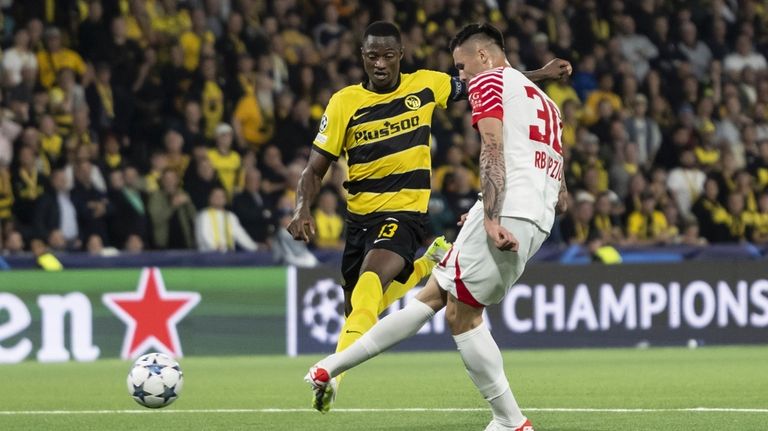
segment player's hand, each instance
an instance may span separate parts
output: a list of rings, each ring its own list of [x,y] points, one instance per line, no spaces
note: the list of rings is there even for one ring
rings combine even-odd
[[[457,226],[463,226],[466,221],[468,214],[469,213],[465,213],[460,216],[460,220],[457,222]]]
[[[315,225],[313,220],[308,211],[301,211],[297,210],[287,227],[288,232],[290,233],[294,240],[302,240],[307,243],[315,236]]]
[[[547,78],[556,80],[566,78],[564,77],[570,76],[573,70],[571,63],[566,60],[558,58],[555,58],[546,64],[542,69]]]
[[[499,250],[517,252],[519,248],[519,242],[512,233],[495,221],[485,218],[484,223],[487,234],[491,239]]]

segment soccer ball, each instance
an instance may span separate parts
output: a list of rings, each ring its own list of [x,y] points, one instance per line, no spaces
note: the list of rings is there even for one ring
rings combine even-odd
[[[166,355],[159,353],[149,353],[138,358],[132,367],[127,377],[127,388],[129,393],[136,402],[143,406],[150,408],[161,408],[169,405],[177,399],[183,387],[183,374],[178,363]]]

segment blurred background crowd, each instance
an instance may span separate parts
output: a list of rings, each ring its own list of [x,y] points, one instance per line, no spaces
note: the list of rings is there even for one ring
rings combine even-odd
[[[484,0],[365,1],[347,0],[0,0],[0,253],[87,251],[94,254],[151,249],[249,250],[273,248],[293,211],[298,181],[325,106],[333,92],[365,79],[359,56],[360,35],[371,21],[382,19],[398,23],[405,47],[402,72],[425,68],[456,73],[446,42],[464,23],[489,21],[504,31],[511,66],[530,71],[559,56],[575,66],[570,80],[540,84],[562,110],[565,175],[572,196],[568,213],[558,219],[550,242],[567,244],[614,245],[702,244],[720,242],[768,242],[768,13],[765,3],[752,0],[671,1],[657,0]],[[479,187],[477,165],[480,141],[471,126],[466,101],[435,112],[432,140],[434,168],[430,207],[432,235],[455,236],[457,218],[473,204]],[[341,249],[344,232],[345,166],[341,160],[329,174],[314,211],[319,231],[312,248]]]

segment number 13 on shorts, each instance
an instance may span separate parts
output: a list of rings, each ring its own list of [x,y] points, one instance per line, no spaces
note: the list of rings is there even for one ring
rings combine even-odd
[[[392,238],[395,234],[398,228],[398,224],[396,223],[389,223],[382,225],[377,238]]]

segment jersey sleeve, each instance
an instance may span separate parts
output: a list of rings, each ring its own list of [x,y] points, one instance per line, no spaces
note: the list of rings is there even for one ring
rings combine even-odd
[[[440,107],[444,109],[447,107],[447,103],[449,99],[454,99],[454,84],[451,76],[441,72],[424,70],[420,72],[428,75],[428,82],[431,82],[430,88],[433,92],[435,99],[435,103]]]
[[[337,160],[342,151],[345,138],[347,124],[349,119],[344,114],[339,95],[337,94],[330,99],[325,111],[321,118],[318,132],[313,142],[313,149],[324,155],[331,160]]]
[[[500,68],[485,72],[476,76],[469,82],[468,91],[468,96],[472,111],[472,123],[475,128],[480,119],[485,118],[496,118],[503,121],[503,101],[502,97],[503,91],[503,69]]]

